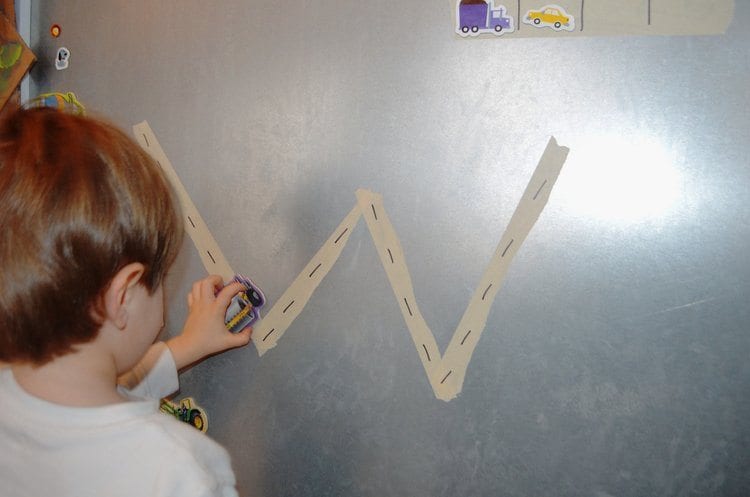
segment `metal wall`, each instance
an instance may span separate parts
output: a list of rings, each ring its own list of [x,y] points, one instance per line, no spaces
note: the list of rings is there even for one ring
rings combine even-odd
[[[750,35],[750,4],[741,0],[725,37],[627,37],[463,40],[454,34],[451,2],[343,1],[67,1],[33,2],[34,49],[40,60],[33,72],[36,90],[74,91],[89,110],[108,116],[124,128],[147,119],[233,267],[251,277],[274,303],[356,202],[354,191],[361,186],[380,193],[403,246],[420,306],[441,348],[445,348],[551,134],[572,150],[547,206],[512,265],[471,362],[461,396],[448,403],[435,399],[365,225],[361,221],[341,258],[275,349],[259,358],[253,346],[214,357],[182,375],[182,395],[191,395],[210,412],[210,435],[230,450],[242,495],[441,496],[632,496],[745,495],[750,487],[750,265],[747,260],[750,236]],[[168,334],[179,330],[190,285],[204,271],[189,239],[168,281]],[[56,72],[53,59],[59,45],[70,49],[70,68]],[[47,33],[54,22],[63,28],[56,41]]]

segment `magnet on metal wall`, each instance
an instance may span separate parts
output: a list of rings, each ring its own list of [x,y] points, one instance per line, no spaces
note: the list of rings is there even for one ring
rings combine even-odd
[[[66,47],[62,47],[58,49],[55,61],[55,66],[57,70],[62,70],[67,68],[69,64],[70,52]]]

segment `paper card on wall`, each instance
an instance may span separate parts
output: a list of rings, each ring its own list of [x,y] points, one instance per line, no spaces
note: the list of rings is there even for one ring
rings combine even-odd
[[[453,11],[455,32],[464,38],[501,36],[505,38],[520,37],[552,37],[630,35],[708,35],[724,33],[732,20],[734,13],[734,0],[559,0],[547,3],[543,0],[449,0]]]

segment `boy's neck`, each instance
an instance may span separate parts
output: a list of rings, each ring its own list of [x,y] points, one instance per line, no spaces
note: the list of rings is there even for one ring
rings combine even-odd
[[[43,400],[57,404],[74,407],[93,407],[119,403],[127,400],[117,390],[117,370],[115,360],[111,355],[100,353],[93,344],[86,344],[77,347],[76,351],[57,358],[41,366],[35,366],[28,364],[15,364],[11,366],[16,382],[28,393]]]

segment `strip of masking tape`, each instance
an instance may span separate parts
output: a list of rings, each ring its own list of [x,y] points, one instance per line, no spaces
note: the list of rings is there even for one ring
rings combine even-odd
[[[302,311],[315,290],[337,261],[360,217],[360,208],[356,205],[334,231],[329,238],[318,251],[263,319],[254,327],[253,340],[260,356],[276,345],[287,329]]]
[[[486,269],[448,346],[441,365],[440,381],[435,394],[443,400],[449,400],[461,392],[466,371],[474,350],[485,327],[490,309],[502,285],[512,260],[539,217],[546,204],[569,152],[569,148],[559,146],[553,136],[549,141],[543,154]]]
[[[291,324],[300,314],[316,289],[337,261],[360,217],[364,216],[369,231],[431,386],[437,398],[448,402],[460,393],[473,352],[486,325],[489,312],[506,275],[509,265],[544,208],[569,151],[551,138],[477,288],[474,293],[444,355],[441,355],[434,337],[419,309],[401,243],[384,208],[381,195],[362,189],[357,190],[357,203],[267,314],[255,327],[253,341],[260,356],[275,346]],[[146,121],[133,127],[137,140],[161,166],[177,194],[185,221],[186,228],[198,250],[208,273],[220,274],[227,282],[235,274],[204,222]]]
[[[441,357],[439,349],[433,335],[419,309],[402,247],[383,205],[382,196],[360,188],[356,193],[359,207],[364,217],[378,254],[397,301],[403,317],[409,331],[426,373],[434,389],[434,380],[440,364]]]
[[[735,0],[552,0],[545,2],[534,0],[487,0],[488,9],[495,11],[496,19],[507,19],[503,22],[492,21],[492,16],[487,17],[488,26],[478,26],[475,32],[470,25],[463,33],[460,23],[462,4],[461,0],[447,0],[453,13],[455,32],[462,37],[471,38],[479,35],[504,38],[527,37],[615,36],[670,35],[713,35],[725,33],[734,16]],[[468,14],[467,20],[472,17],[470,11],[477,8],[476,2],[463,1]],[[493,29],[498,25],[503,27],[499,30]],[[564,24],[556,24],[560,19]],[[559,17],[570,19],[565,21]]]
[[[433,334],[419,310],[402,247],[382,203],[382,196],[362,189],[357,191],[358,204],[363,215],[415,346],[436,397],[448,402],[460,393],[473,352],[486,325],[487,317],[513,258],[528,235],[545,206],[569,151],[566,147],[558,146],[555,139],[551,138],[542,156],[479,284],[472,297],[445,353],[441,355]]]
[[[230,281],[236,274],[229,264],[227,260],[186,190],[180,179],[159,143],[148,122],[144,121],[133,126],[133,131],[137,141],[151,156],[160,166],[171,184],[179,202],[186,231],[190,236],[199,253],[202,262],[208,273],[220,275],[225,282]]]

